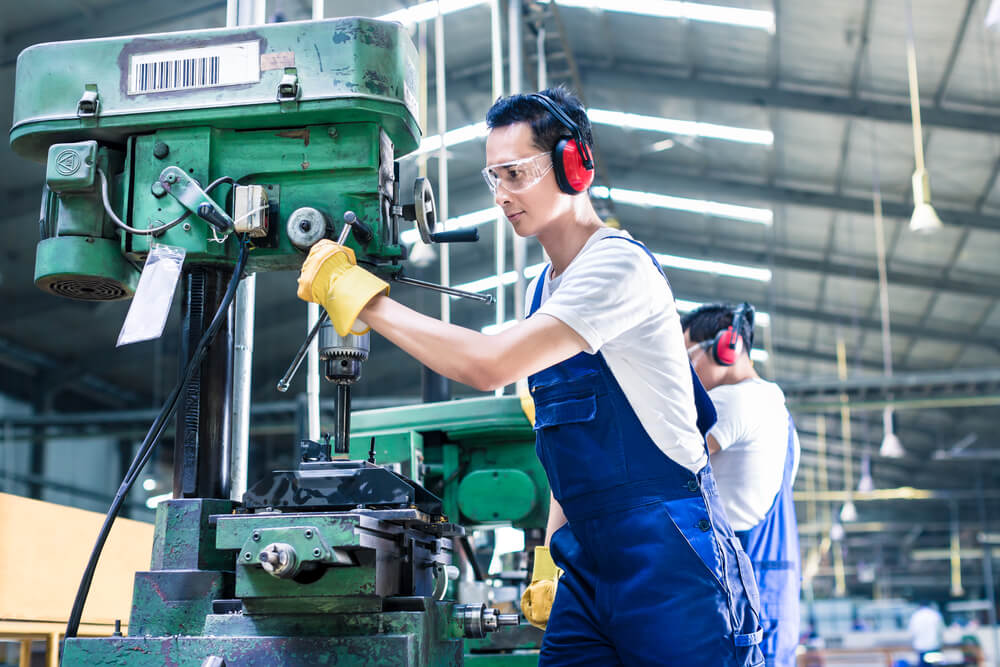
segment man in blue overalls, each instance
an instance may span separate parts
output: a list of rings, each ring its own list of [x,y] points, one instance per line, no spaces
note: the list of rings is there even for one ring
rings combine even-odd
[[[708,448],[726,515],[755,565],[762,606],[764,637],[762,647],[768,666],[794,667],[799,634],[800,551],[792,490],[800,453],[797,435],[780,387],[759,377],[748,354],[753,344],[754,308],[749,304],[708,304],[680,318],[693,365],[717,410],[719,419],[707,434]]]
[[[529,291],[531,317],[492,337],[425,316],[387,298],[388,285],[355,264],[352,252],[327,240],[314,245],[299,278],[299,297],[324,304],[338,333],[370,327],[440,374],[487,392],[528,377],[536,408],[537,448],[555,497],[569,521],[551,538],[554,561],[564,570],[541,651],[540,665],[675,665],[679,667],[755,666],[763,664],[757,593],[752,566],[723,514],[702,436],[716,418],[710,402],[691,370],[670,288],[651,253],[627,234],[604,226],[586,194],[594,176],[590,123],[578,99],[560,88],[498,100],[488,113],[485,179],[516,234],[537,237],[552,261]]]

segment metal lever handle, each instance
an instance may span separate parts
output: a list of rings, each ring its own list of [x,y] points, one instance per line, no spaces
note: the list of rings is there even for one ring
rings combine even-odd
[[[308,352],[308,348],[324,323],[330,318],[325,309],[321,309],[320,315],[317,321],[298,350],[291,364],[277,384],[276,389],[283,393],[287,391],[293,378],[297,372]],[[337,245],[343,245],[353,227],[359,227],[365,231],[370,231],[359,221],[353,212],[349,211],[344,214],[345,224],[337,240]]]
[[[430,239],[436,243],[469,242],[477,242],[479,239],[479,230],[476,228],[466,228],[434,233],[430,234]]]
[[[397,275],[392,279],[398,282],[423,288],[457,297],[471,299],[489,305],[495,302],[493,295],[470,292],[407,277],[402,275]]]
[[[329,314],[323,309],[317,321],[298,350],[292,362],[282,378],[278,382],[276,386],[277,390],[283,393],[287,391],[291,382],[305,357],[312,341],[317,335],[322,325],[328,320]]]
[[[366,224],[359,221],[356,215],[353,211],[346,211],[343,217],[345,222],[345,229],[353,228],[355,237],[360,244],[367,244],[373,239],[373,233]],[[341,245],[346,240],[346,236],[343,230],[340,239]]]

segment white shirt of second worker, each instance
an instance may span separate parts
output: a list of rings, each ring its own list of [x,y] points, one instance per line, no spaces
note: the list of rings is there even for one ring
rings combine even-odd
[[[693,472],[699,471],[707,462],[703,439],[697,428],[690,368],[674,298],[668,283],[642,248],[626,240],[602,240],[610,236],[631,237],[627,232],[604,227],[594,233],[563,273],[552,279],[546,270],[539,313],[554,317],[565,323],[585,340],[592,355],[600,352],[651,440],[673,461]],[[538,278],[534,278],[527,291],[526,312],[530,310]]]
[[[717,482],[721,501],[732,528],[737,531],[749,530],[765,518],[782,486],[788,447],[789,414],[785,406],[785,396],[776,384],[757,378],[751,378],[741,382],[714,387],[708,392],[718,412],[718,420],[709,432],[722,449],[711,457],[712,470]],[[797,436],[795,434],[793,473],[797,472],[800,451]]]
[[[942,647],[944,624],[941,614],[934,608],[927,606],[922,606],[915,611],[909,620],[908,629],[911,637],[914,650],[921,652],[938,650]]]

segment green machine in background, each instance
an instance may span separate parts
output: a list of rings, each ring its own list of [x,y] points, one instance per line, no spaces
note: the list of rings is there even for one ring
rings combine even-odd
[[[533,664],[539,634],[519,621],[478,599],[454,600],[453,550],[468,547],[463,524],[543,528],[549,499],[544,475],[534,455],[532,430],[515,399],[479,399],[359,413],[351,430],[350,392],[368,352],[366,336],[338,337],[327,323],[318,327],[325,377],[337,386],[335,442],[298,442],[299,465],[253,483],[240,503],[229,500],[230,415],[232,411],[233,319],[227,295],[249,242],[248,271],[294,269],[317,240],[336,237],[354,248],[359,261],[387,279],[440,289],[404,276],[405,249],[399,242],[400,224],[414,222],[425,242],[473,241],[474,231],[438,232],[430,187],[423,179],[403,188],[395,159],[417,148],[415,48],[399,24],[354,18],[45,44],[28,48],[18,57],[11,145],[22,156],[47,163],[34,281],[45,292],[87,301],[133,298],[142,264],[157,244],[184,249],[181,356],[194,359],[205,349],[200,371],[182,385],[175,449],[174,499],[159,505],[150,571],[137,573],[128,636],[66,639],[63,664],[292,665],[386,665]],[[201,337],[224,312],[215,342],[205,348]]]

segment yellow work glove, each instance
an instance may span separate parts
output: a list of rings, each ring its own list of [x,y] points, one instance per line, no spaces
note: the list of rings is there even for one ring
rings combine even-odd
[[[528,623],[545,631],[554,600],[557,586],[558,577],[562,574],[562,570],[557,567],[551,558],[548,547],[536,546],[532,576],[532,581],[521,596],[521,609]]]
[[[349,248],[325,239],[315,244],[303,264],[298,281],[297,295],[301,299],[322,305],[326,310],[337,333],[342,336],[352,333],[356,335],[365,334],[370,328],[366,326],[360,331],[352,330],[361,311],[376,295],[389,294],[389,284],[357,265],[354,252]]]
[[[535,423],[535,406],[533,398],[527,388],[518,391],[521,406],[523,412],[533,427]]]

